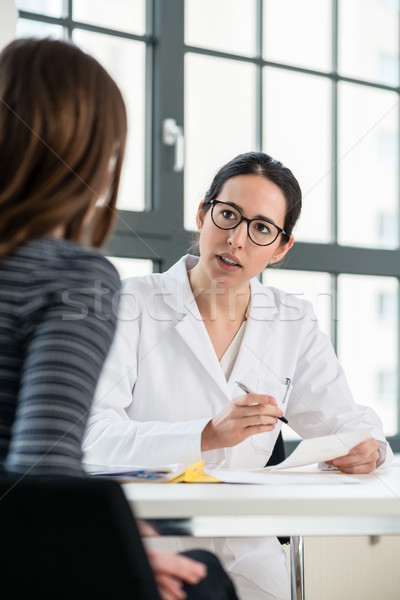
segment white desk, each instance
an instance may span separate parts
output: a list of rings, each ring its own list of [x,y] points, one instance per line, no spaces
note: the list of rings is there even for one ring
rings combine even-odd
[[[123,487],[128,500],[133,503],[136,516],[144,519],[159,520],[164,534],[180,534],[198,537],[219,536],[264,536],[268,535],[289,536],[366,535],[400,535],[400,461],[393,466],[369,475],[357,476],[361,484],[323,485],[276,485],[184,484],[126,483]]]
[[[397,457],[393,466],[369,475],[357,476],[360,484],[308,485],[241,485],[216,483],[198,484],[180,484],[128,483],[123,486],[126,495],[137,517],[152,521],[161,535],[188,535],[196,537],[287,536],[291,538],[291,576],[292,600],[305,600],[304,575],[303,536],[365,535],[400,535],[400,461]]]

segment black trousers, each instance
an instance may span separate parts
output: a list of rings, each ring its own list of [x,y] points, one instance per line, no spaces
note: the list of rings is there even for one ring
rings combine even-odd
[[[225,571],[217,557],[213,553],[200,549],[182,552],[181,554],[203,563],[207,566],[207,576],[201,582],[194,586],[185,584],[184,588],[187,595],[188,600],[238,600],[233,583]]]

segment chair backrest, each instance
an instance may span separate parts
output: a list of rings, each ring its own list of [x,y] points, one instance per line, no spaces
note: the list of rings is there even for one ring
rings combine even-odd
[[[45,599],[64,598],[85,598],[129,600],[160,600],[152,572],[132,512],[121,487],[116,481],[99,478],[59,476],[17,476],[2,474],[0,478],[0,541],[1,589],[13,592],[8,597],[17,597],[19,592],[24,597]]]

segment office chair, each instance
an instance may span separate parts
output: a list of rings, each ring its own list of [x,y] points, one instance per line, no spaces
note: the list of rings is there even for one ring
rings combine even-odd
[[[304,581],[304,540],[303,536],[293,536],[291,537],[277,537],[281,544],[286,544],[290,543],[290,561],[291,583],[291,600],[304,600],[305,596]],[[276,465],[284,460],[286,456],[282,434],[280,431],[271,455],[265,467]]]
[[[48,600],[56,598],[85,598],[129,600],[160,600],[151,569],[130,507],[119,484],[112,480],[63,476],[22,476],[1,474],[0,479],[0,529],[1,535],[0,556],[2,597],[6,599],[21,596]]]

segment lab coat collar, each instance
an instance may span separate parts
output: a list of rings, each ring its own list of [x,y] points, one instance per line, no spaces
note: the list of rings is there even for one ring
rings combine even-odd
[[[238,356],[228,384],[224,376],[210,339],[205,328],[189,283],[187,272],[196,265],[199,259],[188,254],[182,258],[162,276],[162,289],[164,300],[173,310],[182,315],[175,329],[224,394],[230,397],[229,389],[232,385],[233,379],[248,370],[249,366],[257,363],[257,359],[261,360],[271,341],[271,328],[268,321],[273,321],[278,310],[274,294],[271,289],[265,287],[256,279],[251,280],[251,299],[247,317],[246,330]]]
[[[191,289],[187,273],[191,269],[198,263],[199,258],[192,255],[185,255],[166,272],[162,276],[161,285],[165,303],[177,312],[183,314],[193,313],[196,317],[200,316],[198,311],[196,302]],[[275,296],[271,290],[263,285],[255,278],[250,281],[251,295],[250,303],[247,318],[257,321],[271,320],[278,311]]]
[[[278,311],[278,307],[276,301],[276,297],[270,288],[266,287],[255,278],[250,281],[251,297],[247,318],[254,321],[269,321],[273,320],[274,316]]]
[[[199,258],[191,255],[185,255],[167,271],[162,276],[161,285],[165,303],[178,313],[185,315],[189,313],[193,313],[201,319],[194,296],[191,289],[187,273],[197,264]]]

